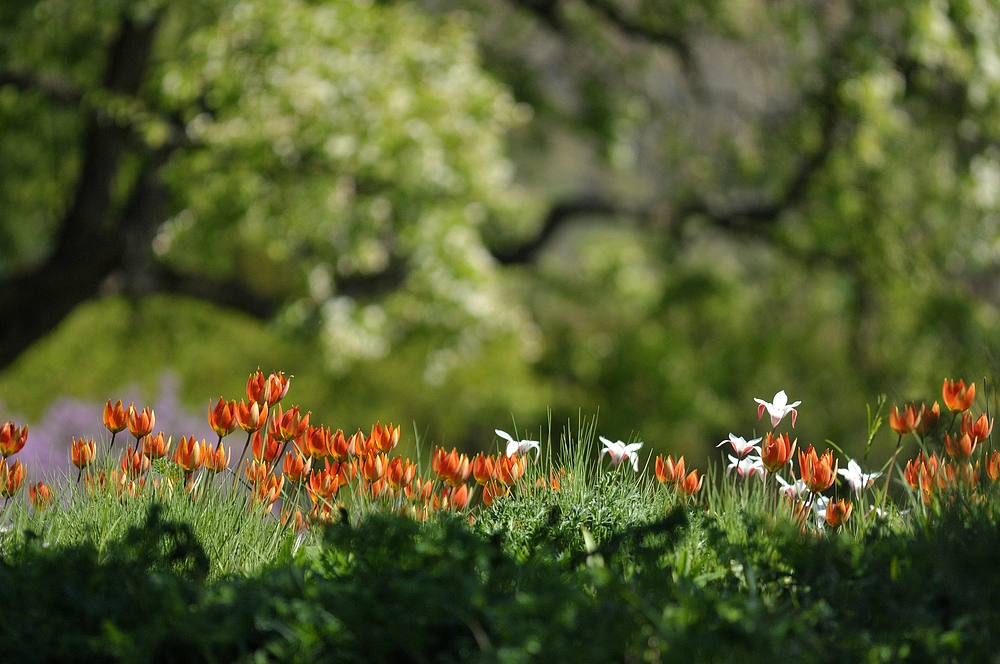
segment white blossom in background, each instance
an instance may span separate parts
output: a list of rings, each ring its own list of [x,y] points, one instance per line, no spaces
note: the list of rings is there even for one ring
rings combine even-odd
[[[854,459],[850,459],[847,469],[841,468],[837,471],[850,486],[853,491],[858,495],[866,488],[871,485],[875,478],[879,477],[881,473],[877,472],[864,473],[858,463]]]
[[[536,451],[536,460],[540,452],[540,444],[538,441],[526,440],[515,441],[512,436],[506,432],[495,428],[495,434],[509,442],[506,445],[506,456],[511,457],[517,454],[524,454],[533,449]]]
[[[779,475],[774,475],[779,485],[779,491],[783,494],[791,498],[799,498],[809,492],[803,480],[797,479],[794,483],[790,483]]]
[[[642,442],[627,444],[620,440],[613,442],[602,436],[598,437],[605,447],[601,450],[599,458],[608,453],[613,465],[617,465],[627,458],[631,461],[634,471],[638,472],[638,456],[637,451],[643,446]]]
[[[763,482],[766,474],[766,470],[760,457],[748,456],[741,459],[728,454],[729,463],[726,470],[727,475],[734,470],[742,477],[746,477],[759,476]]]
[[[742,458],[754,451],[760,452],[759,448],[755,446],[763,439],[761,438],[756,438],[749,441],[730,432],[729,438],[720,442],[716,447],[720,447],[728,443],[731,445],[737,457]]]
[[[762,417],[765,410],[769,413],[771,421],[772,428],[775,428],[785,416],[791,413],[792,419],[792,427],[794,428],[797,417],[796,407],[800,405],[802,401],[797,401],[789,403],[785,392],[782,390],[775,394],[772,402],[767,402],[759,398],[753,399],[759,404],[758,411],[758,420]]]

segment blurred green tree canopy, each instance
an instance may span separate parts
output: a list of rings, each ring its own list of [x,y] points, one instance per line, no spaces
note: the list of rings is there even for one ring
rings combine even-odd
[[[743,434],[756,424],[752,399],[784,388],[803,403],[800,436],[813,444],[828,437],[857,449],[866,404],[884,389],[895,399],[930,396],[945,375],[994,373],[1000,294],[1000,10],[988,2],[806,1],[431,0],[404,3],[189,0],[154,2],[48,0],[6,3],[0,10],[0,280],[0,397],[29,413],[57,391],[100,395],[167,365],[179,369],[193,398],[207,389],[235,395],[247,370],[280,362],[303,379],[302,404],[352,427],[362,417],[415,420],[445,443],[485,444],[510,411],[523,423],[598,408],[608,435],[693,453],[732,430]]]

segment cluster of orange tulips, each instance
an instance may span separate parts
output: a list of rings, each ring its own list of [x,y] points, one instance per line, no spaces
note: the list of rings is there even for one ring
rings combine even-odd
[[[102,418],[111,436],[107,451],[112,452],[118,434],[127,430],[132,439],[109,474],[103,471],[91,472],[100,452],[95,440],[72,439],[71,460],[78,470],[77,482],[86,477],[86,487],[93,491],[110,483],[121,496],[134,496],[145,490],[155,460],[171,460],[176,467],[172,474],[167,466],[150,482],[155,492],[174,487],[176,478],[193,499],[222,472],[232,474],[231,492],[242,484],[251,498],[249,504],[260,505],[266,515],[281,497],[281,521],[301,528],[338,518],[346,511],[338,499],[378,501],[388,508],[422,519],[439,510],[463,511],[468,507],[474,493],[466,481],[475,470],[475,480],[484,486],[483,499],[487,506],[508,493],[526,471],[522,454],[485,457],[481,454],[474,460],[456,450],[433,449],[430,477],[417,476],[417,467],[411,460],[390,454],[399,444],[400,427],[376,423],[367,436],[360,430],[353,435],[310,423],[310,416],[295,405],[284,410],[281,401],[287,395],[290,379],[280,372],[265,376],[259,369],[249,377],[246,387],[247,400],[220,400],[208,407],[208,423],[219,438],[214,444],[185,435],[176,444],[162,432],[155,432],[155,414],[151,409],[107,401]],[[231,447],[225,439],[239,428],[248,434],[234,467]],[[51,491],[38,500],[51,502]],[[559,488],[554,476],[552,486]]]
[[[12,420],[0,425],[0,477],[0,496],[8,499],[21,490],[25,479],[25,468],[18,459],[11,464],[7,463],[9,458],[23,449],[26,443],[28,434],[28,425],[18,428]]]
[[[853,511],[853,503],[846,499],[835,500],[823,495],[841,477],[858,499],[887,470],[892,472],[904,438],[912,434],[917,438],[921,451],[905,465],[902,478],[928,502],[946,489],[969,489],[975,492],[984,466],[986,476],[995,481],[1000,480],[1000,451],[984,454],[982,444],[991,434],[994,422],[985,413],[975,416],[969,412],[976,395],[975,384],[945,380],[942,389],[943,402],[952,415],[951,423],[943,428],[940,404],[907,404],[902,409],[894,405],[889,416],[890,426],[898,435],[895,451],[881,471],[864,472],[857,461],[850,459],[847,468],[841,468],[831,449],[819,454],[812,446],[797,452],[798,474],[791,466],[798,443],[786,433],[768,432],[763,437],[750,440],[732,434],[719,445],[730,445],[735,455],[730,455],[727,470],[745,478],[774,476],[776,491],[792,501],[793,512],[805,522],[809,514],[815,513],[817,526],[839,527],[847,522]],[[676,460],[669,456],[656,458],[655,473],[660,482],[674,487],[679,496],[690,500],[701,488],[703,479],[694,471],[687,473],[683,456]],[[791,412],[794,427],[796,402],[789,404],[782,390],[771,403],[758,399],[760,417],[768,411],[774,428]],[[884,501],[888,487],[888,478],[880,498]]]
[[[360,430],[350,436],[310,422],[310,413],[281,405],[289,390],[289,378],[280,372],[265,375],[259,369],[248,378],[245,399],[209,403],[208,423],[219,438],[214,444],[185,435],[176,444],[162,432],[155,432],[155,412],[108,401],[102,419],[111,436],[105,455],[112,455],[118,434],[127,431],[130,438],[111,469],[93,469],[101,453],[95,440],[72,439],[70,459],[90,492],[109,485],[124,499],[150,489],[160,493],[180,486],[195,499],[209,487],[232,493],[242,486],[247,504],[269,514],[281,499],[280,520],[301,529],[347,515],[345,504],[374,504],[422,520],[437,511],[465,511],[473,501],[476,485],[482,487],[482,503],[488,507],[516,491],[559,490],[566,471],[539,478],[531,488],[523,485],[532,447],[539,455],[539,442],[517,439],[497,429],[507,446],[496,454],[469,456],[435,446],[424,475],[413,461],[393,453],[400,441],[400,427],[376,423],[367,435]],[[865,472],[855,459],[842,468],[831,450],[797,449],[798,440],[776,430],[789,414],[794,428],[799,401],[789,402],[783,390],[770,402],[757,398],[759,419],[768,412],[772,430],[751,441],[732,434],[718,445],[732,447],[726,472],[745,479],[773,480],[774,495],[786,497],[802,521],[835,528],[844,525],[854,512],[855,503],[888,468],[891,473],[905,437],[915,435],[921,450],[902,470],[903,480],[927,502],[948,489],[968,489],[975,492],[983,474],[1000,482],[1000,451],[984,452],[994,422],[984,414],[974,416],[970,411],[976,395],[975,385],[945,380],[942,391],[945,407],[953,414],[949,425],[944,427],[939,404],[913,403],[890,409],[889,424],[899,437],[891,460],[879,471]],[[23,489],[25,469],[19,460],[8,462],[26,443],[29,429],[8,422],[0,426],[0,497],[9,498]],[[685,458],[655,457],[655,478],[688,503],[702,490],[705,478],[695,469],[685,468]],[[637,471],[640,444],[601,439],[614,466],[625,460]],[[41,481],[28,489],[28,498],[37,511],[54,504],[55,494]],[[239,429],[247,434],[234,466],[231,444],[225,439]],[[856,500],[823,495],[836,485],[839,476]],[[888,476],[880,497],[884,503],[889,485]]]
[[[907,462],[903,472],[904,481],[929,504],[940,493],[955,489],[969,489],[975,496],[980,483],[982,466],[985,466],[986,475],[994,482],[1000,479],[1000,452],[993,450],[987,455],[982,444],[991,435],[994,421],[985,414],[974,416],[970,411],[976,395],[975,383],[967,386],[960,380],[956,382],[946,380],[941,391],[945,405],[952,414],[951,424],[943,431],[938,431],[940,422],[940,408],[936,401],[933,406],[908,404],[902,410],[894,406],[890,415],[890,425],[899,437],[899,441],[911,434],[917,437],[920,450],[915,458]],[[936,444],[939,450],[930,449]]]

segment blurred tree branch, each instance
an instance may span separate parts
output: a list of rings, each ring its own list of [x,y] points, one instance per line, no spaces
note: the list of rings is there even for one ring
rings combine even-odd
[[[47,76],[41,76],[33,72],[10,70],[0,70],[0,87],[11,86],[22,91],[38,91],[50,99],[58,103],[72,105],[79,104],[82,99],[82,94],[72,83],[59,77]]]

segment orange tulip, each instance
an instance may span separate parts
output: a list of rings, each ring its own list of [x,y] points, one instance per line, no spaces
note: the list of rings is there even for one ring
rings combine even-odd
[[[340,478],[341,484],[347,484],[355,479],[358,468],[358,460],[357,459],[349,461],[334,462],[330,464],[331,469],[335,470]]]
[[[127,427],[127,412],[120,399],[113,406],[110,398],[107,402],[103,412],[103,422],[106,428],[113,434],[117,434]],[[135,407],[130,403],[130,408]]]
[[[446,453],[443,448],[435,448],[432,457],[432,469],[437,475],[440,480],[453,487],[457,487],[467,479],[471,471],[471,463],[465,454],[460,455],[454,447],[450,453]],[[523,463],[521,472],[523,473]]]
[[[313,470],[309,477],[307,488],[310,497],[314,504],[323,501],[330,501],[340,488],[341,480],[339,473],[336,469],[332,468],[327,460],[324,469]]]
[[[141,449],[135,449],[129,446],[120,462],[120,467],[123,473],[130,478],[137,478],[142,476],[150,467],[150,459],[142,453]]]
[[[111,475],[111,484],[120,498],[131,497],[136,497],[139,493],[140,488],[144,485],[144,478],[138,481],[130,479],[128,475],[119,469],[115,469]]]
[[[282,511],[280,521],[283,526],[290,525],[292,526],[294,531],[308,530],[308,524],[304,516],[300,510],[296,508],[291,514],[287,511]]]
[[[254,496],[257,502],[264,506],[269,511],[281,493],[284,483],[284,476],[275,477],[273,474],[268,474],[264,479],[255,485]]]
[[[361,460],[361,473],[365,480],[369,482],[374,482],[380,479],[384,474],[387,464],[387,460],[384,454],[368,454]]]
[[[490,456],[485,456],[481,451],[472,461],[472,474],[478,484],[484,486],[494,478],[495,474],[495,465],[496,461],[494,457]]]
[[[214,432],[221,438],[233,432],[238,424],[236,417],[236,410],[237,406],[235,401],[226,401],[221,397],[213,409],[210,401],[208,413],[208,421]]]
[[[301,438],[301,446],[300,451],[311,458],[318,459],[332,455],[332,447],[331,432],[329,428],[322,426],[317,427],[309,426],[306,429]]]
[[[676,484],[684,478],[685,474],[685,463],[683,455],[675,462],[672,455],[668,455],[665,460],[662,455],[658,455],[655,461],[655,474],[658,481],[665,484]]]
[[[54,493],[48,485],[43,482],[39,482],[29,487],[28,492],[30,502],[36,511],[43,511],[52,505],[55,501],[55,497]]]
[[[925,436],[933,431],[937,426],[940,416],[940,406],[936,400],[929,410],[925,402],[921,404],[919,415],[919,423],[914,431],[921,437]]]
[[[967,411],[963,413],[960,431],[964,435],[968,435],[977,442],[985,440],[991,433],[993,424],[993,420],[987,418],[985,414],[980,415],[974,422],[970,413]]]
[[[170,442],[164,438],[163,432],[159,432],[154,436],[150,435],[142,439],[142,452],[152,460],[166,457],[169,453]]]
[[[404,493],[409,500],[415,501],[420,500],[427,501],[431,497],[433,490],[433,482],[430,480],[424,481],[421,477],[417,477],[414,481],[404,487]]]
[[[974,400],[976,392],[974,382],[966,387],[964,381],[960,380],[956,382],[945,379],[942,390],[943,398],[946,406],[953,412],[961,412],[967,410],[972,404]]]
[[[220,440],[214,451],[210,445],[205,446],[203,464],[207,471],[214,473],[218,473],[227,469],[231,458],[231,451],[226,449]]]
[[[8,466],[6,459],[0,460],[0,495],[8,499],[21,490],[25,477],[25,469],[19,460]]]
[[[463,484],[459,487],[451,490],[449,496],[451,510],[459,511],[465,509],[470,501],[471,495],[467,485]]]
[[[26,425],[22,428],[16,427],[13,421],[9,421],[0,426],[0,455],[5,459],[20,451],[25,446],[28,433],[28,426]]]
[[[360,430],[349,438],[345,439],[344,435],[342,430],[337,430],[333,435],[330,445],[330,453],[336,461],[345,461],[358,453],[359,442],[365,438]]]
[[[127,426],[130,432],[136,439],[140,439],[151,432],[155,423],[155,415],[151,409],[147,407],[140,413],[130,404],[127,414]]]
[[[234,416],[237,424],[240,428],[249,433],[255,432],[259,430],[265,425],[268,415],[268,407],[266,403],[260,404],[252,400],[248,406],[242,399],[235,405]]]
[[[524,458],[520,455],[514,455],[510,457],[504,456],[499,457],[495,466],[496,478],[499,482],[509,487],[515,485],[523,475],[525,471],[525,465]]]
[[[245,469],[245,474],[249,483],[254,486],[261,481],[263,481],[270,472],[270,469],[267,463],[259,462],[253,460],[249,460]]]
[[[986,462],[987,474],[991,480],[995,481],[1000,480],[1000,452],[994,450]]]
[[[398,491],[403,487],[410,484],[415,476],[416,466],[408,459],[404,461],[401,457],[395,457],[389,463],[385,473],[385,479],[394,491]]]
[[[922,487],[928,490],[935,488],[937,481],[938,473],[940,466],[940,461],[936,454],[926,457],[923,452],[919,452],[916,457],[908,462],[904,469],[904,478],[911,487],[915,489]]]
[[[945,450],[949,455],[958,460],[966,460],[974,453],[978,440],[974,439],[968,434],[963,434],[960,438],[957,436],[953,439],[950,434],[945,433]]]
[[[207,451],[207,447],[205,441],[197,441],[194,436],[181,438],[175,450],[172,460],[184,470],[186,475],[189,475],[202,466]]]
[[[284,457],[283,466],[284,475],[290,483],[297,484],[300,482],[309,474],[312,467],[313,459],[304,457],[299,451],[294,449]]]
[[[323,524],[335,522],[335,513],[334,506],[326,502],[319,502],[314,504],[313,508],[308,515],[308,521],[314,524],[318,523]]]
[[[267,401],[269,406],[273,406],[286,396],[289,388],[290,377],[286,377],[283,372],[272,372],[268,378],[268,392]]]
[[[483,501],[486,506],[491,506],[498,500],[509,495],[509,488],[495,482],[491,482],[483,487]]]
[[[920,424],[921,414],[918,410],[915,405],[911,403],[905,406],[902,414],[896,405],[892,406],[889,419],[891,428],[900,436],[904,436],[917,430]]]
[[[944,473],[938,477],[940,487],[951,486],[955,486],[962,484],[974,487],[978,483],[979,477],[979,465],[978,462],[974,465],[970,463],[949,463],[943,467]]]
[[[835,501],[831,500],[826,507],[825,517],[827,524],[833,528],[837,528],[843,525],[850,517],[853,507],[851,503],[840,500]]]
[[[270,392],[270,384],[268,378],[262,373],[259,367],[248,379],[246,390],[248,399],[252,402],[265,407],[269,404]]]
[[[253,457],[259,462],[273,463],[278,457],[281,452],[282,442],[275,439],[269,434],[263,435],[258,431],[253,433],[251,441]]]
[[[772,473],[776,473],[787,465],[791,459],[796,447],[797,441],[789,442],[789,437],[787,433],[775,435],[770,431],[766,435],[761,448],[761,462],[765,469]]]
[[[838,463],[833,457],[831,450],[826,450],[819,458],[811,444],[805,452],[799,451],[798,455],[800,470],[800,477],[811,492],[818,493],[827,489],[832,485],[837,475]]]
[[[677,493],[683,497],[689,498],[699,491],[702,487],[704,476],[699,477],[697,470],[693,470],[677,484]]]
[[[279,404],[274,410],[268,430],[270,436],[282,443],[295,439],[302,435],[309,425],[310,412],[302,416],[298,406],[294,406],[287,411],[283,412]]]
[[[96,442],[92,439],[89,440],[79,439],[71,438],[71,459],[73,464],[82,471],[85,468],[93,463],[96,457]]]
[[[400,434],[400,427],[396,425],[395,429],[391,423],[385,428],[378,421],[372,429],[365,443],[365,449],[380,452],[387,453],[396,447],[398,443]]]

